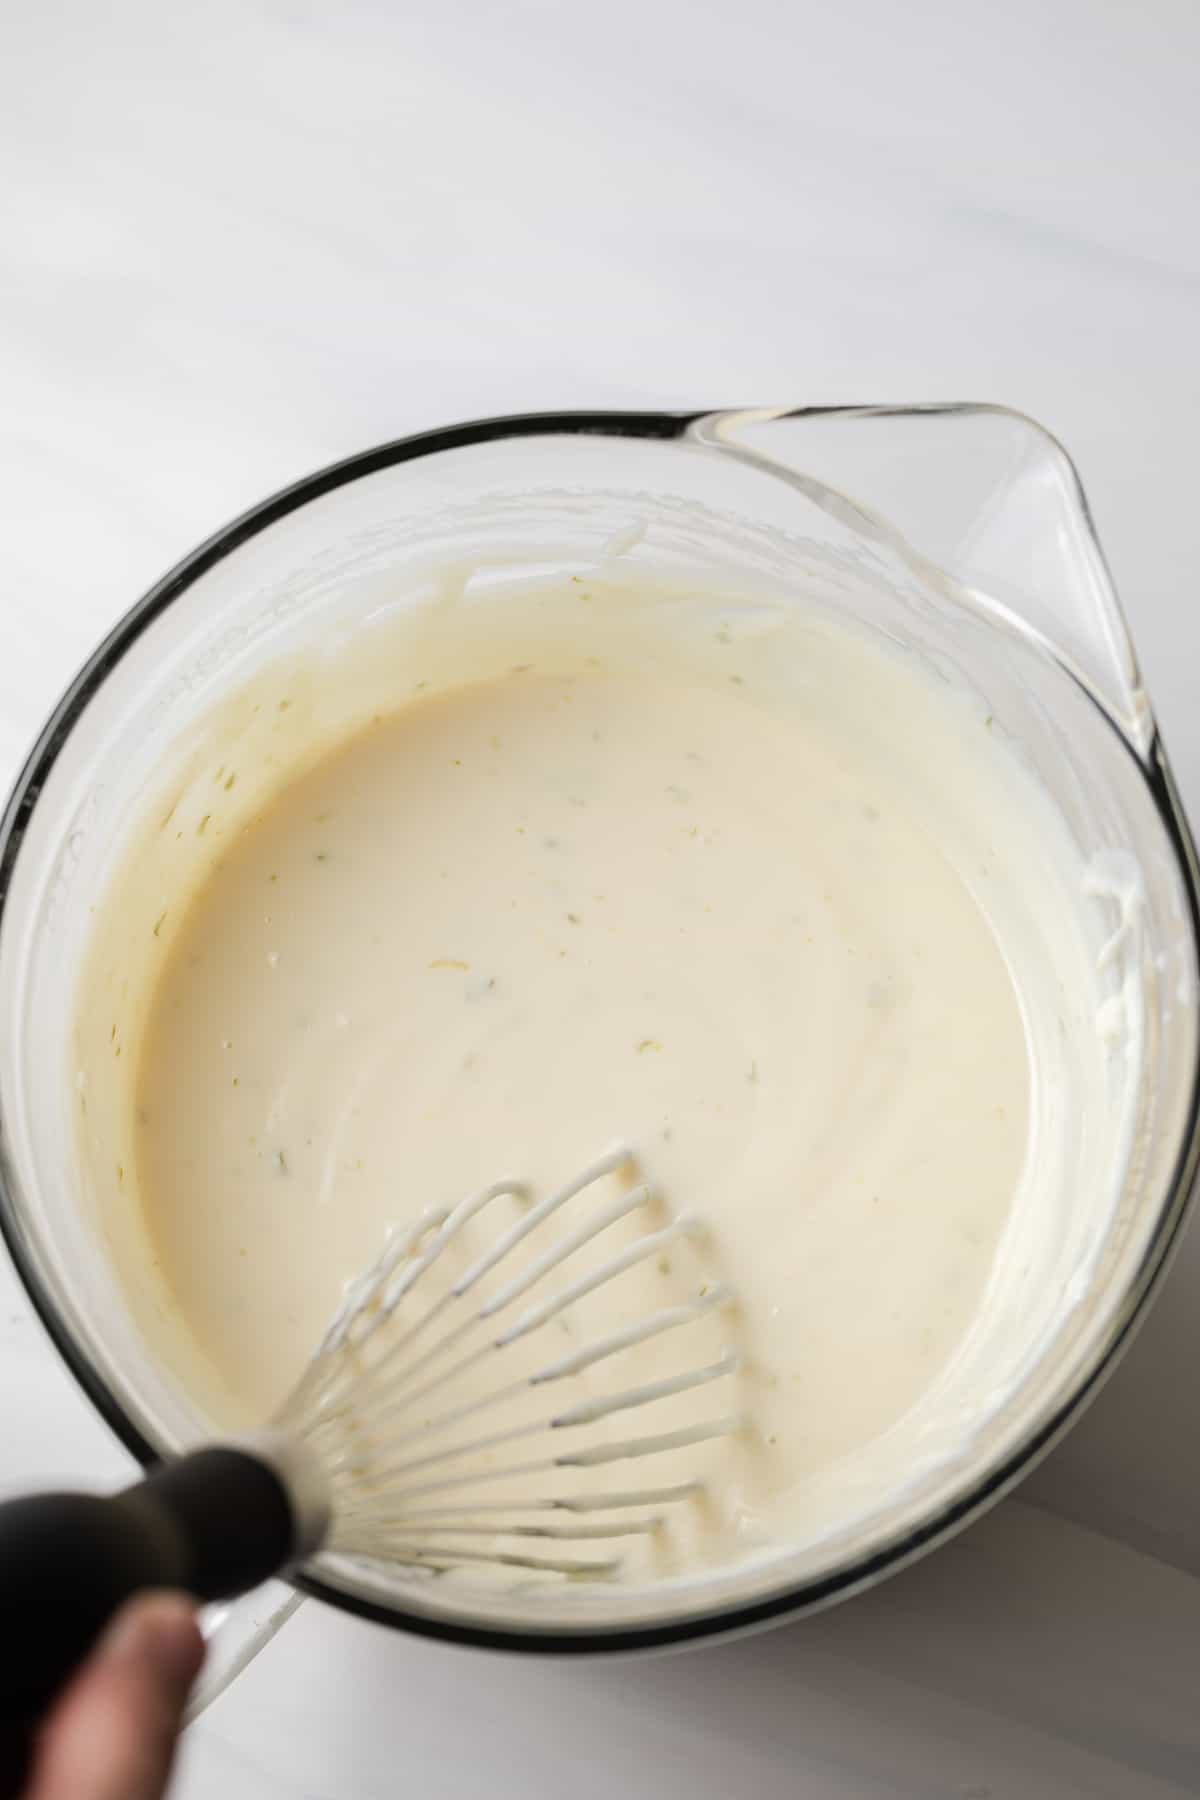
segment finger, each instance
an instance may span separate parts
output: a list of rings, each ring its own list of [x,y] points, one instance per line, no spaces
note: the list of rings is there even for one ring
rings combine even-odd
[[[43,1724],[26,1800],[160,1800],[168,1779],[187,1694],[203,1660],[204,1647],[191,1602],[183,1595],[164,1593],[140,1597],[123,1609]]]

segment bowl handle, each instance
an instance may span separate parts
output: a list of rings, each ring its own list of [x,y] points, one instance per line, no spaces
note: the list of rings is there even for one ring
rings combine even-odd
[[[294,1615],[306,1597],[281,1580],[273,1580],[234,1601],[219,1603],[206,1608],[201,1621],[208,1650],[203,1669],[189,1700],[185,1722],[191,1724],[222,1693]]]

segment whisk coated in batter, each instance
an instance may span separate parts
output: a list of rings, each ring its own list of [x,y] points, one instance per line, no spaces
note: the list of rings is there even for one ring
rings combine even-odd
[[[87,1650],[114,1610],[139,1587],[175,1587],[206,1600],[235,1595],[323,1549],[386,1562],[432,1578],[452,1571],[518,1573],[526,1580],[605,1580],[621,1570],[623,1540],[654,1541],[704,1485],[686,1466],[689,1449],[740,1430],[737,1404],[714,1410],[707,1388],[736,1378],[740,1355],[721,1333],[733,1296],[706,1266],[712,1249],[697,1218],[670,1215],[624,1146],[608,1153],[539,1203],[517,1183],[497,1183],[452,1208],[426,1209],[409,1228],[392,1232],[375,1264],[354,1282],[295,1389],[267,1430],[235,1444],[193,1451],[116,1496],[39,1495],[0,1506],[0,1607],[28,1622],[20,1670],[0,1695],[4,1716],[33,1717]],[[661,1362],[650,1381],[621,1380],[621,1356],[661,1338]],[[617,1465],[647,1462],[647,1479],[615,1477]],[[690,1361],[672,1351],[678,1332],[691,1333]],[[643,1430],[625,1417],[651,1409]]]
[[[729,1308],[732,1296],[724,1282],[710,1278],[594,1336],[587,1332],[585,1304],[605,1286],[649,1263],[660,1277],[670,1268],[667,1252],[683,1241],[703,1248],[704,1228],[692,1215],[668,1216],[648,1182],[636,1180],[633,1154],[622,1146],[600,1158],[536,1205],[518,1183],[496,1183],[453,1208],[428,1209],[407,1229],[392,1232],[376,1264],[354,1282],[304,1376],[274,1422],[284,1440],[309,1450],[324,1476],[328,1517],[322,1540],[328,1548],[436,1569],[482,1562],[579,1577],[611,1575],[620,1565],[616,1553],[601,1559],[526,1553],[508,1540],[611,1540],[658,1530],[667,1507],[698,1492],[697,1480],[618,1487],[604,1477],[612,1465],[679,1450],[737,1430],[739,1415],[729,1409],[662,1426],[660,1413],[644,1432],[613,1431],[621,1416],[734,1376],[739,1353],[724,1343],[713,1360],[682,1366],[664,1343],[662,1376],[640,1385],[591,1388],[591,1375],[630,1349]],[[625,1178],[617,1191],[540,1249],[537,1233],[607,1175]],[[584,1334],[565,1354],[544,1348],[554,1327]],[[625,1222],[623,1242],[596,1248]],[[517,1212],[491,1237],[491,1219]],[[547,1512],[568,1515],[567,1521],[546,1522]]]

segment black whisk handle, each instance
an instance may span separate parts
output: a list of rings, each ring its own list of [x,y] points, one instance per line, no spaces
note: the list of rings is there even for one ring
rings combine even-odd
[[[0,1674],[0,1724],[35,1721],[91,1647],[112,1615],[139,1590],[166,1587],[185,1591],[201,1601],[233,1596],[260,1584],[291,1561],[298,1550],[297,1524],[288,1490],[272,1464],[239,1447],[215,1447],[194,1452],[164,1466],[139,1483],[109,1498],[69,1492],[18,1498],[0,1506],[0,1615],[9,1642]]]

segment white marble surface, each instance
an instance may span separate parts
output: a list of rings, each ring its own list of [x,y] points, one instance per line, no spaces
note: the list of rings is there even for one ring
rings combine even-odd
[[[561,406],[989,398],[1027,409],[1063,436],[1083,471],[1191,811],[1200,816],[1200,511],[1193,500],[1200,288],[1200,14],[1192,0],[1011,0],[1002,8],[950,0],[844,0],[834,9],[782,0],[484,4],[211,0],[207,6],[45,0],[6,17],[0,54],[0,777],[6,778],[71,669],[139,590],[208,530],[283,481],[362,445],[463,416]],[[1021,1493],[964,1539],[879,1592],[805,1626],[675,1659],[588,1668],[481,1658],[394,1637],[309,1606],[189,1736],[180,1794],[366,1800],[412,1789],[431,1795],[726,1796],[1164,1797],[1200,1794],[1200,1444],[1195,1405],[1200,1238],[1193,1232],[1139,1343],[1086,1420]],[[59,1370],[7,1269],[0,1276],[0,1396],[6,1481],[115,1476],[125,1461]]]

